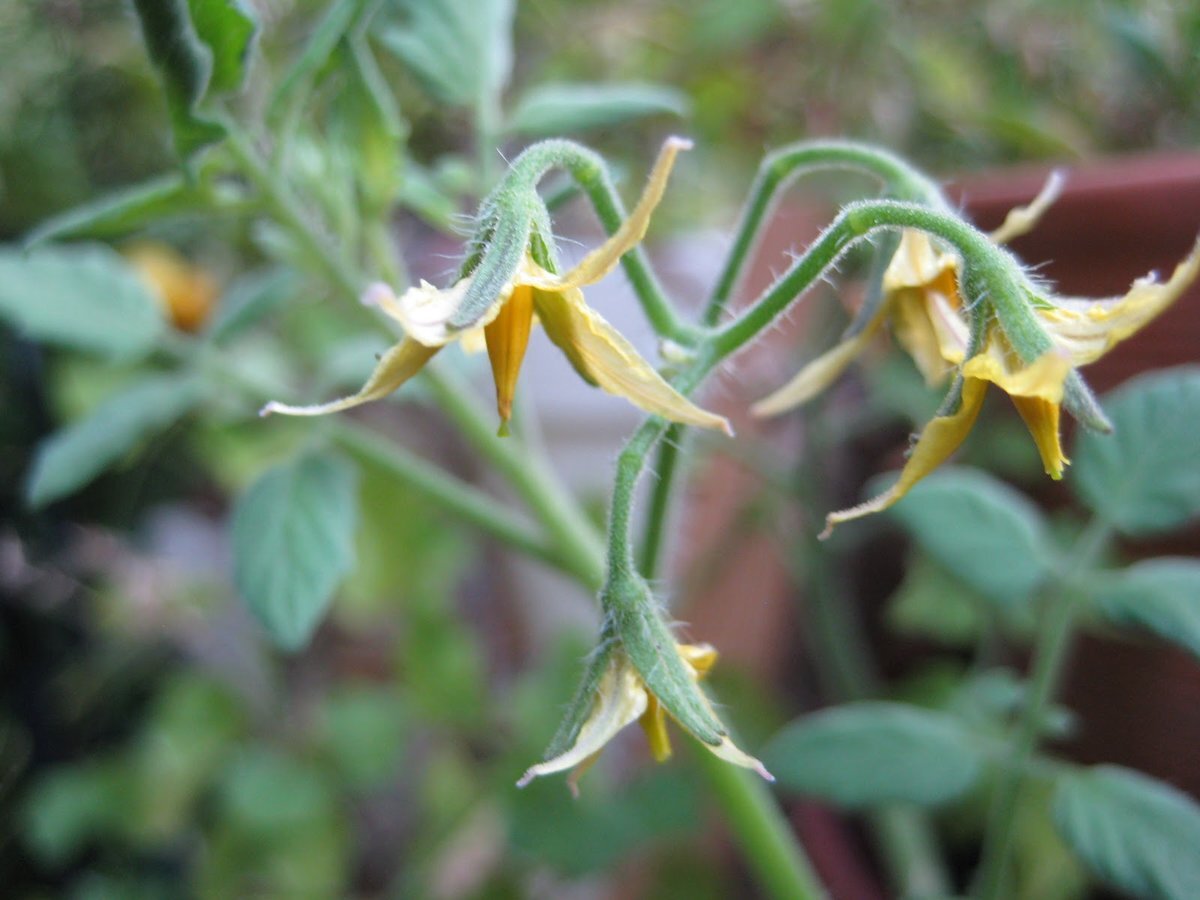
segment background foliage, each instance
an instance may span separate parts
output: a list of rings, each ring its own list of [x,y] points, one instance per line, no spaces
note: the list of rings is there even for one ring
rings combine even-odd
[[[121,897],[273,895],[542,896],[616,877],[652,896],[728,896],[748,889],[729,853],[696,854],[712,838],[707,806],[689,765],[646,769],[633,751],[598,770],[575,803],[556,782],[511,789],[554,727],[588,632],[546,633],[522,598],[519,570],[400,481],[358,436],[254,419],[262,396],[326,395],[360,383],[381,340],[366,317],[332,301],[311,251],[279,224],[288,201],[258,196],[228,163],[219,115],[233,101],[273,137],[271,164],[309,200],[305,211],[383,278],[455,253],[454,234],[512,151],[537,137],[569,132],[638,167],[668,127],[698,139],[674,219],[727,224],[763,147],[827,133],[879,140],[941,173],[1001,162],[1195,145],[1200,12],[1190,4],[1101,2],[1081,19],[1077,3],[926,4],[745,2],[588,4],[572,0],[505,2],[239,2],[135,5],[191,11],[201,54],[142,42],[131,3],[42,0],[0,8],[0,237],[45,245],[1,250],[0,543],[0,882],[29,896]],[[857,546],[834,543],[823,564],[804,537],[782,539],[809,603],[858,608],[861,597],[830,590],[876,542],[906,535],[912,549],[874,637],[881,657],[915,638],[925,651],[898,676],[820,657],[821,608],[807,610],[803,677],[769,685],[724,676],[743,733],[771,741],[767,758],[787,789],[856,811],[902,803],[935,810],[938,833],[974,848],[987,787],[1004,774],[997,748],[1011,735],[1031,689],[1016,673],[1043,598],[1092,517],[1117,539],[1070,575],[1089,594],[1079,616],[1088,630],[1136,629],[1198,653],[1197,561],[1172,555],[1118,568],[1128,544],[1183,528],[1196,517],[1197,373],[1192,369],[1132,383],[1107,401],[1120,437],[1079,439],[1069,497],[1051,509],[974,468],[933,477]],[[1134,894],[1186,897],[1199,876],[1183,862],[1200,840],[1196,807],[1178,791],[1125,768],[1078,766],[1038,753],[1036,786],[1021,799],[1016,884],[1022,897],[1076,897],[1088,889],[1083,870]],[[815,415],[799,461],[753,462],[768,485],[746,503],[766,531],[792,536],[788,510],[835,508],[819,466],[930,411],[912,371],[866,369],[870,405],[830,403]],[[475,481],[478,463],[416,390],[370,422]],[[998,421],[965,460],[1028,484],[1030,451],[1009,452],[1012,422]],[[133,273],[134,237],[176,247],[188,261],[151,286]],[[1050,739],[1071,733],[1071,713],[1053,705],[1037,724]],[[100,317],[81,299],[102,293],[120,314]],[[802,706],[855,701],[783,726]],[[403,241],[404,257],[390,260],[379,235]],[[976,851],[965,849],[952,872],[961,883]]]

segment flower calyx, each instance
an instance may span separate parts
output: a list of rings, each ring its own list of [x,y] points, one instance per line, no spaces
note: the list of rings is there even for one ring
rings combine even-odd
[[[601,637],[566,716],[542,762],[529,768],[518,782],[520,788],[538,777],[570,770],[568,785],[577,794],[577,781],[594,763],[603,747],[624,728],[637,720],[646,734],[653,757],[661,763],[672,755],[666,724],[668,715],[691,734],[705,750],[731,763],[753,770],[769,781],[774,779],[760,762],[736,747],[698,682],[716,662],[718,652],[709,644],[682,644],[676,640],[658,610],[645,583],[631,577],[627,584],[604,591],[606,618]],[[626,595],[615,598],[613,591]]]

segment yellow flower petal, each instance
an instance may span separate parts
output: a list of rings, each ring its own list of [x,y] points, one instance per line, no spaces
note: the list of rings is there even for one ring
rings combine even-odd
[[[751,408],[752,414],[763,417],[776,415],[801,405],[826,389],[845,369],[854,357],[858,355],[877,332],[885,317],[887,303],[882,303],[877,313],[856,335],[843,341],[805,366],[793,379],[773,393],[754,404]]]
[[[1068,298],[1055,298],[1055,307],[1037,309],[1036,314],[1058,347],[1067,353],[1075,367],[1095,361],[1118,342],[1134,334],[1182,295],[1200,273],[1200,239],[1187,258],[1178,264],[1168,282],[1160,283],[1151,276],[1137,280],[1124,297],[1096,301]]]
[[[509,283],[498,295],[485,313],[467,329],[455,329],[450,323],[461,305],[471,281],[469,276],[446,289],[439,289],[424,281],[408,290],[399,298],[389,302],[380,294],[371,298],[391,317],[400,323],[408,335],[426,346],[442,346],[477,328],[487,326],[498,316],[510,297],[516,282]]]
[[[485,338],[495,384],[498,413],[501,419],[501,433],[507,433],[507,427],[512,414],[512,406],[517,381],[528,343],[533,321],[533,289],[525,285],[518,285],[495,319],[485,327]]]
[[[1045,212],[1060,196],[1065,180],[1063,173],[1054,169],[1050,174],[1038,195],[1028,205],[1017,207],[1009,211],[1003,223],[989,235],[991,241],[998,244],[1006,243],[1026,233],[1034,228]]]
[[[1062,477],[1063,467],[1069,462],[1062,450],[1059,432],[1060,411],[1064,381],[1071,369],[1070,361],[1056,351],[1050,351],[1028,365],[1022,364],[1010,350],[1005,350],[1005,341],[993,335],[985,352],[970,359],[963,367],[963,376],[992,382],[1009,394],[1030,431],[1041,457],[1046,473],[1056,480]]]
[[[1037,397],[1012,396],[1013,402],[1031,434],[1039,452],[1046,474],[1055,480],[1062,479],[1063,469],[1070,462],[1062,451],[1060,436],[1060,405]]]
[[[930,236],[924,232],[914,229],[903,229],[900,241],[883,277],[882,288],[886,293],[910,288],[921,289],[940,280],[947,274],[956,275],[959,265],[957,256],[941,252],[936,249]]]
[[[829,514],[826,518],[826,526],[820,537],[827,538],[836,525],[887,509],[903,497],[921,480],[937,468],[957,449],[971,429],[979,413],[988,383],[980,379],[965,378],[958,410],[948,415],[935,417],[925,427],[913,448],[897,482],[886,492],[866,502],[851,508]]]
[[[897,291],[893,297],[890,310],[892,330],[897,340],[911,357],[929,385],[941,383],[952,368],[963,361],[969,340],[969,327],[961,313],[956,288],[952,286],[951,293],[931,288],[925,291],[907,290]],[[950,280],[956,277],[956,273],[950,273]]]
[[[534,289],[534,301],[538,317],[550,338],[564,353],[581,376],[610,393],[624,398],[645,411],[682,424],[721,429],[729,435],[733,432],[727,419],[698,407],[668,384],[640,355],[633,346],[596,312],[587,306],[579,288],[567,288],[554,292]]]
[[[425,346],[410,338],[405,338],[383,354],[373,373],[360,391],[352,396],[320,405],[306,406],[292,406],[272,401],[262,408],[260,415],[264,416],[274,413],[298,416],[316,416],[340,411],[387,396],[416,374],[440,348]]]
[[[596,700],[590,714],[581,727],[574,743],[567,751],[554,758],[529,767],[517,783],[517,787],[524,787],[537,777],[564,771],[586,764],[623,728],[641,717],[648,707],[649,695],[640,677],[624,652],[619,651],[614,654],[598,684]]]
[[[654,760],[659,763],[667,761],[672,755],[672,749],[666,726],[666,715],[664,709],[655,696],[651,694],[648,698],[648,705],[646,710],[638,720],[646,736]]]
[[[642,240],[648,227],[651,215],[663,196],[670,173],[679,152],[693,147],[691,141],[677,137],[671,137],[664,142],[639,201],[620,227],[600,247],[586,255],[573,269],[560,277],[544,271],[535,285],[550,290],[590,285],[600,280],[616,266],[622,256]]]

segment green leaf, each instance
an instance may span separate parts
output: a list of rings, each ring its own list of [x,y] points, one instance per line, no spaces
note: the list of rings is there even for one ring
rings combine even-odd
[[[122,829],[126,815],[125,811],[131,792],[130,773],[116,759],[93,759],[78,765],[54,768],[39,778],[28,791],[23,813],[22,841],[42,863],[57,868],[64,865],[90,841],[113,836]]]
[[[970,647],[975,644],[986,621],[984,602],[958,579],[924,555],[918,555],[908,566],[902,583],[889,600],[886,615],[887,623],[899,633],[927,638],[949,646]]]
[[[926,553],[981,596],[1010,611],[1022,606],[1049,571],[1052,544],[1040,513],[1026,498],[1001,482],[977,470],[948,468],[929,476],[890,511]]]
[[[1092,596],[1093,607],[1112,624],[1140,627],[1189,650],[1194,655],[1200,658],[1200,560],[1189,558],[1160,558],[1137,563],[1121,572],[1105,573],[1098,577]]]
[[[495,108],[511,74],[512,60],[511,34],[514,0],[399,0],[395,5],[402,10],[402,22],[397,22],[388,16],[378,15],[376,34],[382,45],[399,58],[434,98],[448,105],[486,110]]]
[[[511,134],[532,137],[550,136],[621,124],[637,118],[665,114],[683,117],[688,114],[689,104],[686,96],[677,90],[652,84],[627,83],[623,84],[547,84],[530,89],[517,103],[507,123],[506,131]]]
[[[31,506],[40,507],[70,494],[87,484],[141,441],[164,430],[193,408],[202,396],[202,384],[190,376],[166,375],[150,377],[138,382],[105,401],[85,418],[57,432],[40,445],[27,485],[27,499]]]
[[[70,247],[46,247],[26,254],[10,249],[0,249],[0,316],[34,339],[94,352],[113,359],[133,359],[151,350],[164,326],[159,306],[137,275],[119,256],[101,245]]]
[[[298,278],[290,269],[271,268],[245,274],[232,283],[225,292],[208,332],[208,339],[218,343],[225,342],[242,333],[266,315],[281,305],[287,298],[296,294],[299,288]]]
[[[328,6],[324,16],[313,31],[302,53],[296,59],[278,85],[268,107],[268,118],[276,120],[285,114],[289,107],[303,99],[303,89],[308,86],[318,71],[326,64],[353,21],[360,5],[359,0],[337,0]]]
[[[208,94],[225,93],[240,90],[245,78],[246,69],[258,28],[253,11],[241,0],[186,0],[196,34],[208,48],[212,58],[211,77],[207,86]]]
[[[123,189],[45,220],[27,235],[23,246],[28,249],[48,241],[72,238],[109,239],[127,234],[152,222],[206,208],[209,193],[175,173]]]
[[[823,798],[847,808],[861,808],[896,802],[930,806],[940,805],[964,793],[976,782],[982,770],[983,757],[964,725],[953,716],[896,703],[860,702],[809,715],[786,727],[768,744],[762,760],[784,787]]]
[[[590,779],[602,778],[602,774],[589,775],[588,787],[575,799],[555,780],[540,780],[509,797],[506,808],[512,845],[517,851],[569,875],[609,871],[625,856],[663,839],[694,834],[703,819],[695,785],[686,778],[677,766],[654,769],[634,783],[608,790],[596,790]]]
[[[1058,782],[1053,805],[1054,820],[1061,835],[1097,877],[1134,896],[1188,900],[1200,896],[1200,809],[1192,799],[1175,788],[1135,771],[1115,766],[1098,766],[1065,776]]]
[[[1136,378],[1106,396],[1104,403],[1116,431],[1109,436],[1084,432],[1076,444],[1073,485],[1082,502],[1126,535],[1140,536],[1169,531],[1200,515],[1200,467],[1197,463],[1197,450],[1200,446],[1200,367],[1191,366],[1159,371]]]
[[[196,109],[208,90],[212,74],[212,54],[199,38],[193,25],[187,0],[133,0],[150,59],[158,71],[164,87],[178,154],[186,161],[203,148],[222,139],[226,133],[224,127],[199,113]]]
[[[271,469],[256,481],[234,506],[232,525],[235,582],[252,611],[280,647],[294,651],[305,645],[325,613],[337,586],[353,565],[354,554],[353,541],[358,519],[355,469],[338,457],[314,452]]]

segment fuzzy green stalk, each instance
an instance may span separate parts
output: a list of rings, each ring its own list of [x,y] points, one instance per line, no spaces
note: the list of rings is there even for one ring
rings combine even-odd
[[[618,230],[628,216],[604,159],[592,150],[571,141],[552,139],[534,145],[517,157],[505,179],[481,205],[481,216],[485,217],[502,202],[501,192],[508,197],[532,195],[539,181],[552,169],[564,169],[588,198],[603,228],[609,236]],[[621,263],[646,317],[658,335],[686,346],[694,345],[701,333],[682,318],[666,294],[649,264],[640,244],[623,255]]]
[[[1017,812],[1041,731],[1046,711],[1053,702],[1059,688],[1074,637],[1082,595],[1076,582],[1081,574],[1089,570],[1103,553],[1111,537],[1111,526],[1099,517],[1095,517],[1080,535],[1058,571],[1054,573],[1043,591],[1044,617],[1036,637],[1028,698],[1006,758],[1007,764],[993,794],[988,814],[980,865],[977,871],[972,896],[985,900],[998,900],[1008,895],[1006,883],[1015,834]]]
[[[792,266],[744,313],[698,346],[692,362],[671,381],[684,396],[693,392],[720,362],[744,348],[791,306],[831,266],[855,244],[879,229],[916,228],[932,233],[956,247],[963,256],[967,296],[987,296],[997,306],[1013,302],[1011,294],[1019,292],[1023,301],[1026,279],[1014,259],[973,228],[952,215],[914,204],[886,200],[858,202],[847,207]],[[634,433],[618,457],[609,516],[608,571],[605,590],[600,593],[607,615],[626,617],[636,614],[647,620],[660,616],[656,608],[634,610],[628,606],[654,603],[647,592],[621,589],[642,577],[637,573],[631,538],[632,509],[638,482],[650,454],[670,426],[661,418],[650,418]],[[802,849],[792,841],[793,852],[803,854]]]
[[[836,169],[858,172],[875,177],[883,183],[886,195],[896,199],[920,203],[940,211],[949,211],[940,191],[929,178],[899,157],[878,148],[847,141],[811,141],[786,146],[767,155],[761,163],[736,232],[734,241],[702,315],[701,324],[710,327],[716,325],[742,279],[763,234],[763,227],[777,206],[785,188],[797,178],[814,172]]]

